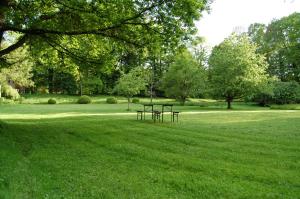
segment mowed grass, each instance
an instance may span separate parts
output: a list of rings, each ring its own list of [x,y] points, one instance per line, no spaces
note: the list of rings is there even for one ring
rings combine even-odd
[[[169,122],[162,124],[149,121],[135,121],[135,115],[109,116],[59,117],[55,118],[33,119],[35,114],[42,114],[73,113],[76,106],[75,113],[100,113],[113,111],[109,108],[99,108],[99,104],[92,105],[28,105],[2,106],[0,115],[5,116],[0,126],[0,198],[24,199],[29,198],[136,198],[300,198],[300,111],[265,111],[259,112],[225,111],[197,114],[181,114],[179,123],[173,124]],[[26,119],[15,119],[14,114],[23,114]],[[121,109],[123,105],[115,105]]]

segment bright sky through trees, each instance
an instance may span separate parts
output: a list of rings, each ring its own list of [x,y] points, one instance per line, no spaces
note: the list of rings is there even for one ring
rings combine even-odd
[[[249,25],[256,22],[266,24],[270,23],[272,19],[278,19],[284,16],[286,16],[294,12],[300,12],[300,0],[214,0],[211,6],[211,13],[209,14],[205,13],[203,18],[196,24],[199,30],[199,35],[206,37],[206,45],[213,46],[222,42],[224,38],[229,36],[232,31],[236,29],[241,30],[246,30]]]

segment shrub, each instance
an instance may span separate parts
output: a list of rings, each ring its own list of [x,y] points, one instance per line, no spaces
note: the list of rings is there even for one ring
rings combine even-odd
[[[40,94],[49,94],[49,91],[47,87],[42,86],[37,88],[37,92]]]
[[[0,99],[0,104],[1,104],[5,103],[5,99],[6,98],[2,97]]]
[[[48,100],[48,104],[56,104],[57,103],[55,99],[53,98],[51,98]]]
[[[296,82],[278,82],[275,84],[274,91],[274,102],[277,104],[287,104],[294,103],[298,101],[300,97],[300,87],[298,83]]]
[[[111,104],[117,104],[118,103],[117,98],[113,97],[110,97],[106,99],[106,103]]]
[[[3,90],[4,96],[5,96],[9,99],[16,100],[20,98],[20,96],[17,90],[12,87],[9,85],[5,85],[4,87],[3,85]]]
[[[26,99],[24,97],[20,97],[18,100],[21,105],[24,101]]]
[[[85,95],[84,95],[80,97],[77,102],[79,104],[90,104],[92,101],[90,97]]]
[[[269,79],[268,81],[260,84],[255,92],[249,96],[246,96],[245,101],[246,102],[256,102],[258,105],[263,106],[269,106],[273,101],[274,93],[275,79]]]
[[[300,106],[295,104],[290,104],[288,105],[273,105],[270,107],[271,109],[286,110],[299,110],[300,108]]]
[[[273,98],[273,94],[272,93],[264,92],[260,92],[256,93],[252,99],[252,101],[256,102],[258,105],[262,106],[266,106],[271,103],[272,103]]]
[[[132,103],[139,103],[141,101],[137,98],[133,98],[132,101]]]

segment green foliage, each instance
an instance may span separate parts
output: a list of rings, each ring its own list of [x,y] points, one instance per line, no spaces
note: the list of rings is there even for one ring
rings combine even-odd
[[[97,94],[101,93],[101,92],[103,89],[103,83],[100,78],[94,77],[87,77],[87,79],[83,81],[83,94]]]
[[[35,84],[34,83],[31,78],[32,78],[32,70],[33,64],[34,64],[31,56],[30,55],[28,47],[24,47],[16,50],[5,56],[7,63],[6,67],[2,68],[1,67],[0,76],[0,81],[2,85],[8,83],[8,81],[13,82],[13,83],[16,88],[26,88],[31,87]]]
[[[56,104],[57,103],[56,100],[57,99],[51,98],[48,100],[48,104]]]
[[[276,82],[274,88],[274,102],[278,104],[286,104],[295,103],[300,101],[300,87],[298,83],[296,82]]]
[[[48,88],[47,88],[43,86],[37,88],[37,93],[40,94],[49,94],[49,92]]]
[[[224,40],[221,44],[213,48],[212,54],[209,59],[209,78],[211,86],[211,91],[214,96],[224,98],[228,103],[228,108],[231,108],[231,103],[234,98],[239,98],[245,96],[254,92],[263,82],[267,81],[268,78],[266,74],[267,63],[265,62],[265,58],[261,55],[256,53],[256,46],[250,42],[247,36],[243,35],[237,35],[233,34],[228,38]]]
[[[9,99],[16,100],[20,98],[20,96],[17,90],[12,87],[13,86],[7,85],[3,85],[2,88],[2,92],[5,97]]]
[[[148,83],[148,78],[149,76],[148,71],[140,67],[137,67],[133,69],[127,74],[123,74],[119,80],[117,85],[115,86],[114,91],[115,92],[126,97],[127,97],[128,101],[128,111],[129,109],[130,98],[135,95],[139,94],[141,90],[145,90]]]
[[[258,47],[258,52],[266,55],[269,64],[268,71],[272,76],[274,75],[278,77],[281,81],[295,81],[300,82],[300,61],[299,57],[300,51],[300,42],[299,44],[300,32],[298,31],[300,28],[300,13],[294,13],[286,17],[280,19],[274,20],[267,26],[263,24],[252,24],[249,28],[248,33],[251,39]]]
[[[133,98],[132,101],[132,103],[139,103],[140,102],[139,98]]]
[[[251,24],[248,29],[248,35],[251,41],[257,45],[257,52],[262,53],[264,52],[265,44],[265,39],[266,25],[258,23],[253,23],[255,24]]]
[[[198,63],[187,50],[186,50],[176,56],[174,62],[164,76],[162,82],[162,88],[165,92],[168,97],[173,97],[180,101],[183,105],[187,98],[193,95],[200,94],[204,89],[205,79],[206,81],[205,72],[203,66]]]
[[[274,88],[275,80],[271,79],[269,79],[269,80],[260,84],[255,92],[250,96],[247,97],[252,99],[251,100],[257,103],[261,106],[265,106],[270,104],[273,102],[274,92]]]
[[[5,98],[3,97],[1,97],[0,100],[0,104],[3,104],[5,102]]]
[[[22,104],[24,103],[25,99],[25,97],[20,96],[20,98],[18,100],[19,103]]]
[[[117,104],[118,102],[117,98],[113,97],[110,97],[106,99],[106,103],[111,104]]]
[[[265,52],[268,56],[269,65],[270,65],[269,69],[270,73],[278,76],[281,80],[286,81],[295,81],[300,82],[300,61],[299,57],[300,51],[300,42],[299,44],[300,32],[298,31],[300,28],[300,13],[295,13],[277,20],[274,20],[267,28],[265,36],[265,40],[266,48]]]
[[[92,101],[90,97],[85,95],[84,95],[80,97],[79,98],[77,102],[79,104],[90,104]]]
[[[19,1],[5,0],[3,4],[0,4],[0,32],[9,31],[22,35],[18,39],[22,41],[40,41],[37,43],[49,43],[67,55],[74,58],[79,62],[91,61],[89,62],[99,63],[97,57],[103,55],[101,51],[106,51],[106,54],[114,54],[116,48],[123,50],[127,48],[138,47],[147,47],[151,46],[153,42],[158,41],[164,42],[166,46],[177,45],[186,39],[192,34],[196,33],[196,29],[194,21],[201,17],[201,12],[207,9],[209,5],[209,1],[205,0],[185,0],[169,2],[170,1],[144,0],[138,1],[134,0],[116,1],[76,1],[72,0],[68,1],[57,1],[51,0],[39,1],[17,0]],[[99,48],[100,42],[93,44],[95,40],[111,44],[108,48]]]
[[[284,104],[280,105],[271,105],[270,107],[271,109],[280,110],[300,110],[300,105],[298,104],[299,105],[295,104]]]

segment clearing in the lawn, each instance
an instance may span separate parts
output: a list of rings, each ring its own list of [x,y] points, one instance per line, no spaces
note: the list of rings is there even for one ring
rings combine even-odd
[[[95,104],[87,105],[34,105],[25,104],[21,105],[2,105],[0,116],[2,120],[0,128],[0,198],[22,199],[27,198],[161,198],[298,198],[300,194],[300,111],[288,111],[260,109],[251,111],[202,111],[195,107],[174,107],[181,111],[179,123],[154,123],[150,120],[142,121],[136,121],[136,114],[112,114],[125,108],[124,104],[116,105]],[[112,113],[109,115],[95,115],[101,113]],[[194,110],[194,114],[186,113]]]

